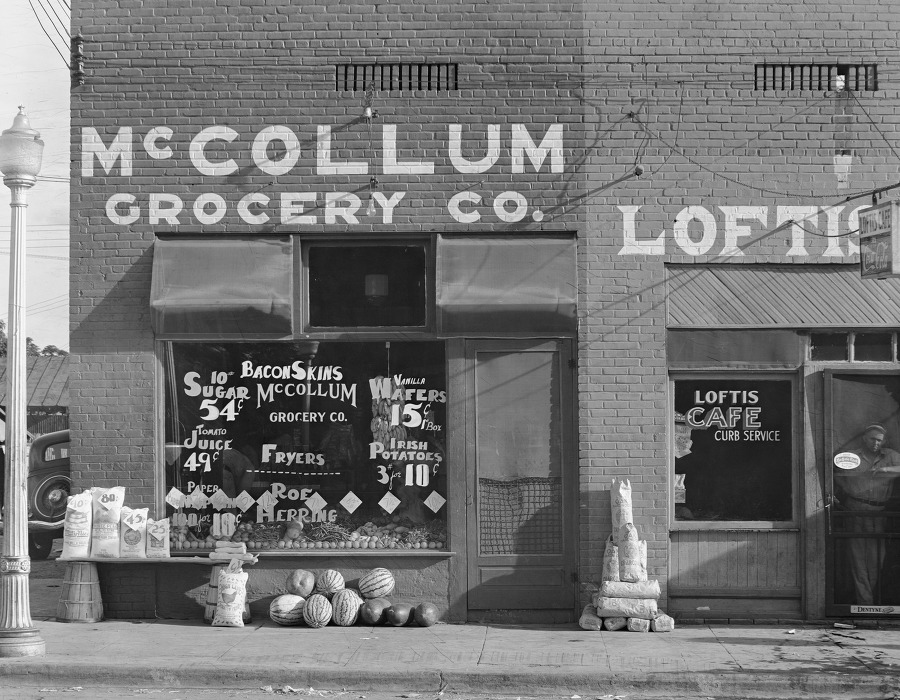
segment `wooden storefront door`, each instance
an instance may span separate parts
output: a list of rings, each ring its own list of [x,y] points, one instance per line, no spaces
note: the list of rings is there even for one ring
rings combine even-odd
[[[479,340],[466,342],[466,502],[468,614],[470,620],[568,621],[574,618],[576,604],[576,553],[575,530],[577,474],[572,414],[572,350],[570,341]]]

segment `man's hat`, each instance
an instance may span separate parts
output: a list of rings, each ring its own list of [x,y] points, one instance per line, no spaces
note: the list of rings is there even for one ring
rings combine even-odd
[[[874,423],[867,426],[864,431],[864,434],[873,431],[877,431],[883,433],[883,434],[887,432],[884,426],[880,424]]]

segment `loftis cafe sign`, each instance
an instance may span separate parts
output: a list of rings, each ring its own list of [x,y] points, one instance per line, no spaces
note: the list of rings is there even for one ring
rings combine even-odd
[[[693,205],[680,208],[645,205],[619,205],[622,242],[618,255],[660,256],[664,255],[707,256],[730,259],[751,255],[776,255],[801,259],[815,257],[838,259],[859,255],[859,212],[867,207],[767,206],[705,206]]]
[[[330,176],[365,176],[360,181],[365,189],[371,176],[388,175],[420,180],[436,174],[435,161],[399,157],[401,148],[408,154],[409,144],[398,144],[398,125],[382,124],[373,144],[379,163],[378,171],[366,160],[339,159],[331,145],[337,139],[330,126],[319,124],[309,142],[303,143],[300,136],[287,126],[265,126],[246,144],[236,130],[222,125],[205,127],[193,134],[188,144],[174,138],[174,129],[157,125],[140,134],[123,125],[112,139],[105,141],[93,127],[81,128],[81,178],[86,182],[98,177],[133,177],[136,151],[154,160],[173,160],[172,171],[222,178],[245,176],[247,170],[238,165],[238,158],[254,163],[250,173],[275,178],[289,174],[315,177],[317,182]],[[386,191],[382,186],[362,196],[348,191],[279,191],[267,194],[260,189],[228,198],[228,192],[204,191],[186,198],[170,192],[146,191],[144,185],[135,185],[133,190],[116,192],[106,200],[105,215],[112,224],[129,225],[139,222],[153,225],[216,224],[233,215],[248,225],[342,225],[364,223],[393,224],[395,213],[412,204],[404,190]],[[474,153],[464,155],[462,125],[449,124],[440,155],[442,169],[447,163],[456,173],[475,176],[504,167],[513,176],[544,172],[559,175],[564,173],[563,124],[549,124],[543,132],[533,134],[525,124],[487,125],[484,135],[468,149]],[[527,218],[536,222],[543,220],[544,212],[530,204],[524,194],[510,189],[488,198],[475,191],[461,191],[449,196],[445,210],[454,221],[464,224],[483,222],[517,223]]]

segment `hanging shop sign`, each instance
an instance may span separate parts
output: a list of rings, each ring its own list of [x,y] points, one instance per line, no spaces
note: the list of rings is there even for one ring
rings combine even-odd
[[[891,201],[866,208],[859,212],[860,277],[867,279],[881,279],[900,276],[900,201]]]

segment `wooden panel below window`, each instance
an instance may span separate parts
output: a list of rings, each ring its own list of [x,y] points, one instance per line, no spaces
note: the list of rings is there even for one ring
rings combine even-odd
[[[670,532],[670,568],[668,585],[670,597],[677,597],[680,590],[723,590],[736,593],[744,592],[747,597],[754,597],[763,589],[799,597],[801,584],[801,574],[799,564],[800,533],[795,530],[686,530]]]

